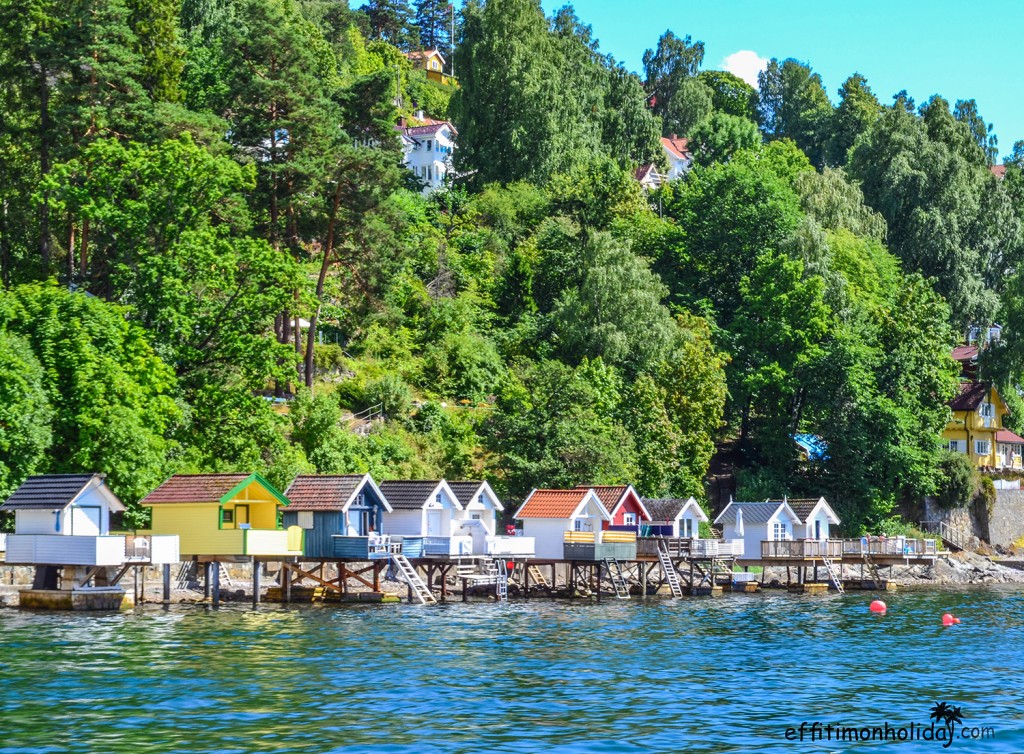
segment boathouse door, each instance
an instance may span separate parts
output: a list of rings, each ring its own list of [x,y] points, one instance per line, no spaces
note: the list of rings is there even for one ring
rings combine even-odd
[[[427,512],[427,536],[442,536],[442,511],[438,509],[429,509]]]

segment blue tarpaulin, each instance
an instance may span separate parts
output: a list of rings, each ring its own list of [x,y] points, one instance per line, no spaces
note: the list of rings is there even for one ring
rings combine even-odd
[[[809,461],[828,460],[828,444],[820,437],[813,434],[796,434],[793,438],[802,451],[807,455]]]

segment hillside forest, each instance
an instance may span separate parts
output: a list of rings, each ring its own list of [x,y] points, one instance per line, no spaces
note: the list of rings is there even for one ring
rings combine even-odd
[[[100,470],[130,506],[173,472],[257,470],[282,487],[298,473],[365,473],[381,478],[488,478],[503,499],[518,501],[534,487],[630,482],[645,496],[704,496],[711,459],[727,447],[739,499],[825,494],[851,531],[898,529],[898,504],[941,492],[950,475],[940,436],[959,377],[949,351],[971,325],[1002,324],[1002,340],[984,352],[979,371],[999,386],[1019,427],[1024,356],[1024,141],[997,167],[998,143],[974,102],[875,92],[856,69],[835,93],[800,59],[772,60],[754,88],[730,73],[705,68],[703,43],[666,30],[633,72],[606,53],[570,6],[547,18],[536,0],[470,0],[454,12],[441,0],[372,0],[358,8],[339,0],[0,0],[0,499],[32,474]],[[451,121],[458,132],[452,183],[428,195],[402,161],[398,119]],[[645,162],[664,167],[661,136],[688,137],[694,165],[684,177],[646,192],[633,175]],[[455,78],[432,81],[403,54],[430,46],[441,50]],[[802,462],[792,437],[798,432],[819,435],[827,457]]]

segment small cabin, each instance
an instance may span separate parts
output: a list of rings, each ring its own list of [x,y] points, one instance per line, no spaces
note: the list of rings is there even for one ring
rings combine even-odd
[[[384,480],[378,486],[392,510],[384,520],[384,533],[393,539],[401,537],[403,555],[413,558],[428,556],[472,555],[472,537],[459,533],[464,510],[455,493],[444,479],[438,480]]]
[[[832,536],[831,527],[840,525],[840,519],[823,496],[817,499],[796,499],[786,500],[800,521],[797,525],[793,536],[797,539],[827,540]]]
[[[636,554],[636,535],[630,532],[605,531],[604,524],[611,521],[611,514],[591,488],[577,488],[572,490],[534,489],[515,514],[516,519],[522,521],[524,535],[535,540],[536,558],[549,560],[633,559]]]
[[[283,556],[290,557],[302,555],[302,529],[295,526],[286,531],[279,523],[278,509],[288,507],[289,500],[260,474],[229,473],[179,474],[169,478],[139,503],[152,511],[151,532],[155,534],[179,534],[182,555],[188,557],[200,556],[238,558],[247,556],[262,557]]]
[[[179,561],[177,537],[144,538],[110,533],[111,515],[125,511],[125,506],[107,484],[105,474],[84,474],[45,475],[29,477],[0,508],[15,513],[15,533],[7,537],[6,562],[11,563],[48,565],[119,566],[127,562],[152,563],[170,563]]]
[[[641,524],[650,522],[651,517],[644,505],[641,498],[632,485],[579,485],[580,489],[592,489],[609,513],[611,518],[603,524],[603,529],[632,527],[637,532]]]
[[[761,543],[765,541],[784,541],[793,540],[802,522],[786,501],[746,502],[730,502],[714,521],[715,525],[721,525],[724,540],[744,540],[744,551],[749,558],[756,558],[754,554],[762,552]]]
[[[384,515],[392,510],[381,491],[369,474],[357,475],[299,475],[284,492],[290,503],[283,513],[283,524],[285,528],[296,526],[303,530],[303,555],[310,558],[372,559],[378,556],[387,558],[387,549],[381,547]]]
[[[504,507],[494,491],[486,481],[449,481],[448,485],[452,489],[463,508],[457,523],[459,528],[455,533],[473,537],[473,555],[488,555],[515,558],[533,557],[534,553],[534,539],[523,536],[511,536],[497,533],[496,526],[498,514],[504,512]]]
[[[709,518],[694,497],[684,498],[644,498],[643,502],[651,517],[650,526],[652,535],[686,539],[699,539],[699,524],[708,522]]]

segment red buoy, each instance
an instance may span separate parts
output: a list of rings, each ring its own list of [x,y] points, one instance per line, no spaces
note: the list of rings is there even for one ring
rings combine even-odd
[[[954,624],[960,622],[953,615],[949,613],[945,613],[942,617],[942,626],[950,626]]]
[[[870,610],[875,613],[884,613],[887,611],[887,607],[886,603],[880,600],[875,600],[870,603]]]

